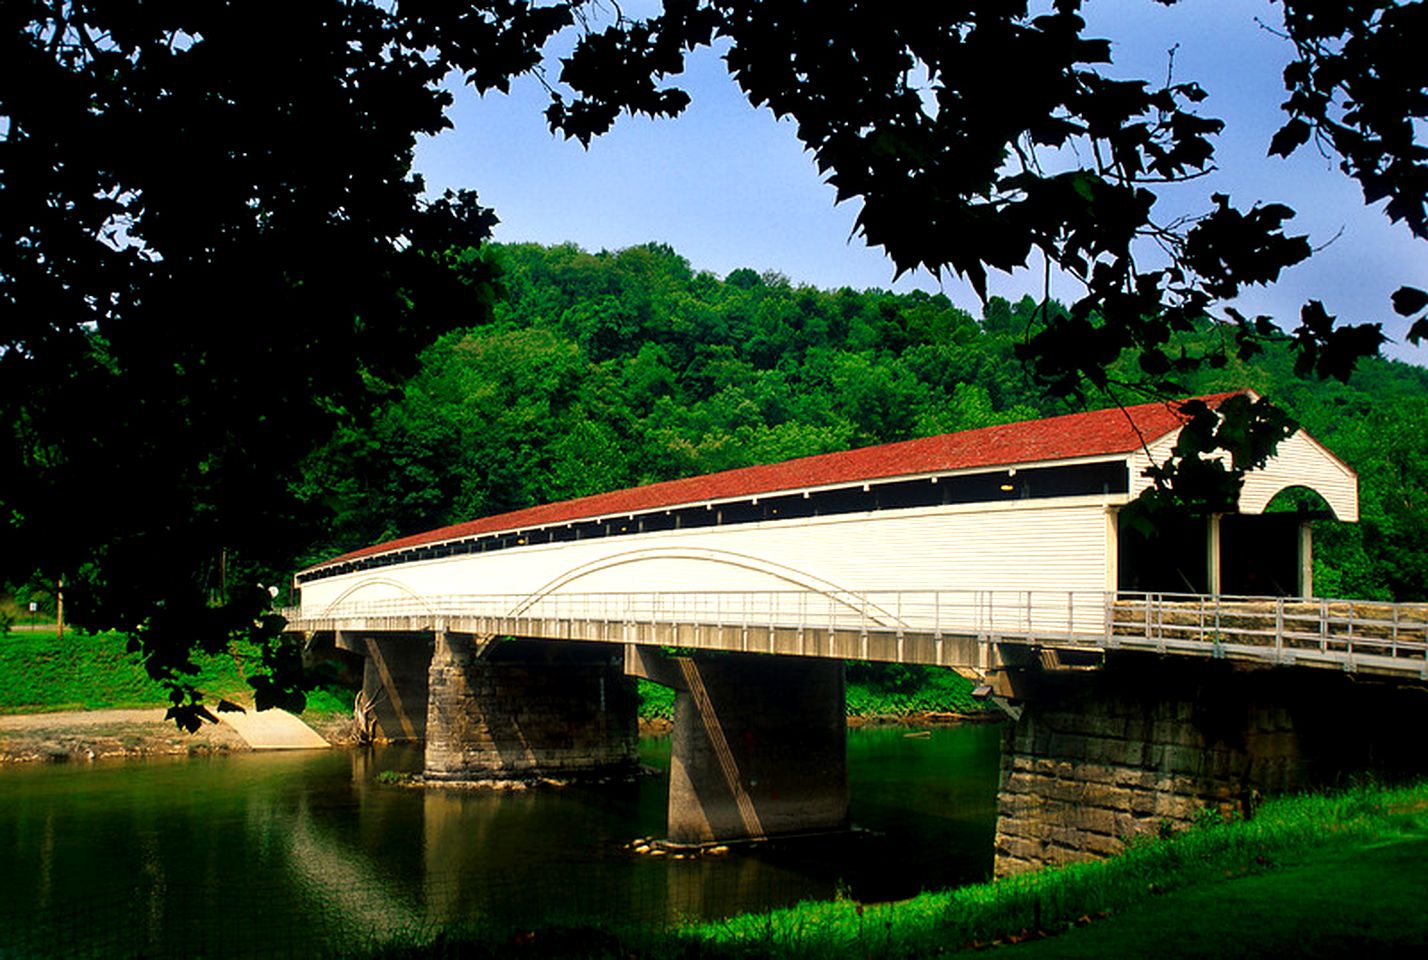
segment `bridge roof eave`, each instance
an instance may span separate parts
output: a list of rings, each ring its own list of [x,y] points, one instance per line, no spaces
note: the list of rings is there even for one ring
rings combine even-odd
[[[1025,470],[1055,466],[1075,466],[1100,463],[1128,462],[1130,454],[1101,455],[937,471],[893,475],[860,481],[817,484],[771,490],[754,494],[742,494],[680,503],[629,512],[619,512],[580,518],[568,522],[564,525],[593,520],[598,522],[703,507],[712,508],[730,504],[761,501],[784,497],[852,489],[866,489],[873,486],[922,480],[933,482],[946,478],[997,472],[1002,469]],[[528,525],[523,527],[489,531],[498,535],[528,531],[544,525]]]
[[[727,505],[762,501],[791,496],[803,496],[840,490],[863,489],[897,483],[924,480],[931,482],[971,475],[1052,467],[1065,467],[1111,463],[1129,463],[1132,453],[1117,453],[1052,460],[895,475],[851,482],[840,482],[770,490],[765,492],[673,503],[668,505],[574,517],[570,519],[499,526],[492,526],[476,521],[437,530],[431,533],[445,535],[410,543],[395,540],[390,549],[373,549],[359,551],[316,564],[299,571],[299,575],[352,560],[389,555],[409,555],[423,549],[438,547],[479,537],[515,536],[538,530],[592,522],[600,523],[701,508],[714,509]],[[499,521],[511,515],[496,515],[486,520]],[[1125,499],[1125,494],[1110,497],[1118,502]]]
[[[459,524],[360,549],[306,568],[307,573],[352,560],[428,547],[479,536],[505,534],[616,517],[623,517],[799,493],[1005,469],[1123,460],[1150,443],[1178,430],[1185,422],[1180,403],[1153,403],[1000,425],[692,477],[534,507]],[[1238,391],[1195,398],[1215,407]]]

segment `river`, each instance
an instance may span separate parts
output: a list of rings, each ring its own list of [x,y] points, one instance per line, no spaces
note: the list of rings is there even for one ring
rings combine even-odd
[[[857,830],[847,835],[758,845],[686,861],[637,855],[626,848],[634,839],[662,834],[670,747],[667,737],[642,740],[643,761],[664,773],[632,783],[504,792],[409,788],[376,782],[380,770],[418,771],[421,753],[405,748],[268,753],[114,764],[17,766],[0,771],[0,956],[82,956],[303,955],[375,942],[403,929],[418,931],[449,923],[541,924],[595,917],[660,925],[842,895],[871,902],[986,878],[991,871],[1000,727],[977,724],[920,730],[878,726],[848,732],[851,816]]]

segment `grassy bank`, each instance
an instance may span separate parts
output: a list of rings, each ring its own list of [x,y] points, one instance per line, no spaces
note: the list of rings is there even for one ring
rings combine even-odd
[[[907,665],[864,662],[848,663],[846,678],[846,713],[851,718],[895,718],[920,716],[930,714],[982,714],[993,708],[986,702],[972,697],[972,683],[950,669]],[[640,717],[645,720],[673,720],[674,690],[646,680],[639,680]]]
[[[0,638],[0,713],[24,713],[168,706],[167,689],[149,677],[135,655],[126,651],[127,636],[116,632],[90,634],[67,630],[62,640],[52,632],[12,632]],[[249,699],[252,691],[246,680],[259,666],[258,651],[249,644],[235,644],[227,654],[196,659],[200,670],[194,682],[215,703],[219,697]],[[315,712],[351,711],[351,700],[339,691],[318,690],[309,695],[308,709]]]
[[[1021,958],[1151,955],[1272,957],[1418,954],[1428,942],[1428,915],[1421,908],[1428,891],[1428,782],[1401,788],[1364,787],[1334,794],[1283,798],[1266,803],[1253,821],[1209,822],[1189,831],[1136,844],[1119,857],[921,896],[893,904],[867,905],[848,900],[815,903],[688,926],[664,933],[574,924],[537,931],[453,930],[427,943],[388,947],[372,955],[387,958],[518,956],[662,957],[982,957],[987,946],[997,945],[997,955]]]
[[[1119,857],[923,896],[897,904],[868,907],[849,902],[813,904],[689,928],[678,939],[706,956],[765,954],[804,956],[851,954],[896,957],[954,953],[960,948],[1052,934],[1124,914],[1151,901],[1162,903],[1160,913],[1175,916],[1168,929],[1176,935],[1188,927],[1213,940],[1224,953],[1235,954],[1234,942],[1245,930],[1229,917],[1208,926],[1203,910],[1204,891],[1213,886],[1269,875],[1292,865],[1304,876],[1361,886],[1385,883],[1380,869],[1405,860],[1399,856],[1365,859],[1362,852],[1402,844],[1419,852],[1428,841],[1428,783],[1400,789],[1362,788],[1336,794],[1284,798],[1267,803],[1253,820],[1227,823],[1209,822],[1193,830],[1135,845]],[[1299,918],[1298,928],[1311,935],[1321,919],[1312,908],[1306,913],[1294,892],[1303,882],[1280,889],[1273,881],[1244,887],[1257,912]],[[1420,863],[1398,880],[1421,889],[1425,878]],[[1428,938],[1428,916],[1415,920],[1416,938]],[[1372,904],[1358,902],[1354,910],[1367,918]],[[1298,952],[1302,945],[1292,940],[1280,946]],[[1110,937],[1114,923],[1099,933]]]
[[[981,714],[995,709],[989,701],[972,698],[973,683],[951,669],[891,663],[849,662],[846,671],[846,709],[849,717],[903,717],[927,714]]]

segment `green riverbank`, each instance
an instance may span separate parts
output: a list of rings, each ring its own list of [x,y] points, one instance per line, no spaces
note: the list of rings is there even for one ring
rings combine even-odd
[[[850,956],[888,958],[985,956],[988,948],[1008,958],[1148,956],[1259,957],[1419,956],[1428,944],[1428,869],[1428,782],[1397,788],[1366,786],[1331,794],[1282,798],[1267,802],[1251,821],[1207,822],[1193,829],[1135,845],[1119,857],[875,905],[844,899],[690,925],[665,933],[574,924],[533,931],[494,930],[447,931],[432,940],[374,951],[374,959],[536,956],[713,958]]]
[[[43,631],[13,631],[0,637],[0,714],[25,714],[83,710],[120,709],[169,706],[168,691],[162,684],[150,678],[135,654],[127,650],[128,636],[117,632],[87,633],[68,629],[61,639],[51,629]],[[260,652],[249,643],[236,643],[224,654],[195,657],[198,672],[192,680],[214,705],[221,697],[250,703],[252,691],[246,680],[260,667]],[[351,712],[352,694],[340,689],[317,689],[308,694],[308,711],[315,713]]]

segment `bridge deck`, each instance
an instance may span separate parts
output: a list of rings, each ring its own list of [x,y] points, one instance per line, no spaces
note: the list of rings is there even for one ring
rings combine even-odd
[[[284,610],[290,632],[405,632],[433,630],[618,644],[637,643],[700,649],[942,665],[978,675],[999,663],[998,647],[1009,644],[1056,650],[1098,651],[1123,649],[1281,665],[1311,666],[1428,680],[1428,604],[1392,604],[1361,601],[1155,594],[1007,591],[879,591],[861,592],[761,591],[757,592],[552,594],[541,597],[484,595],[438,596],[340,604],[322,611]]]

